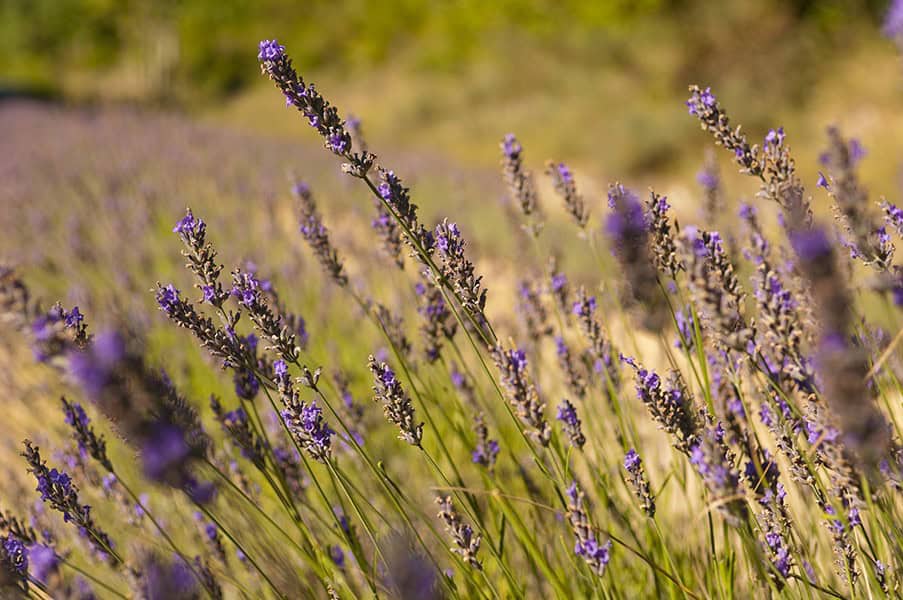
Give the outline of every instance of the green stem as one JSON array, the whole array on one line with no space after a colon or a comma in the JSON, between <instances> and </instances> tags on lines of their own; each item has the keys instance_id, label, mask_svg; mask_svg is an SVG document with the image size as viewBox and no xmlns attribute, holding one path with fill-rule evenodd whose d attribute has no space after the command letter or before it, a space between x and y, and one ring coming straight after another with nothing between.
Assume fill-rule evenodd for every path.
<instances>
[{"instance_id":1,"label":"green stem","mask_svg":"<svg viewBox=\"0 0 903 600\"><path fill-rule=\"evenodd\" d=\"M112 470L109 472L114 475L117 481L131 498L136 505L141 509L164 539L170 546L175 553L185 564L200 584L201 583L209 593L213 592L207 585L203 577L198 573L193 564L182 551L178 548L173 540L155 518L145 505L141 502L139 498L123 480L121 477Z\"/></svg>"},{"instance_id":2,"label":"green stem","mask_svg":"<svg viewBox=\"0 0 903 600\"><path fill-rule=\"evenodd\" d=\"M118 597L124 600L129 599L126 595L118 591L114 588L70 561L63 557L59 557L61 563L65 565L86 578L92 582L108 591Z\"/></svg>"},{"instance_id":3,"label":"green stem","mask_svg":"<svg viewBox=\"0 0 903 600\"><path fill-rule=\"evenodd\" d=\"M280 591L267 574L261 568L251 555L246 550L231 533L228 529L224 527L220 521L202 504L195 502L195 506L212 522L216 525L219 529L243 554L254 568L262 577L277 596L287 600L288 596Z\"/></svg>"}]
</instances>

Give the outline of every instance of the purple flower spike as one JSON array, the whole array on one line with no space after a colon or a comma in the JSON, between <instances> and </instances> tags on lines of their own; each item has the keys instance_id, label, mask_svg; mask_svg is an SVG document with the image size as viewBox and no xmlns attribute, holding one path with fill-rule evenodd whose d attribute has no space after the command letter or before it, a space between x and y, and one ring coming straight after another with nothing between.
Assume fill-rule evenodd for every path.
<instances>
[{"instance_id":1,"label":"purple flower spike","mask_svg":"<svg viewBox=\"0 0 903 600\"><path fill-rule=\"evenodd\" d=\"M46 584L50 576L59 569L60 559L52 547L41 544L34 544L28 548L28 558L27 565L29 574L40 582Z\"/></svg>"},{"instance_id":2,"label":"purple flower spike","mask_svg":"<svg viewBox=\"0 0 903 600\"><path fill-rule=\"evenodd\" d=\"M258 59L261 61L277 61L284 56L285 48L284 46L279 44L276 40L262 40L259 44L259 48Z\"/></svg>"},{"instance_id":3,"label":"purple flower spike","mask_svg":"<svg viewBox=\"0 0 903 600\"><path fill-rule=\"evenodd\" d=\"M810 262L819 260L830 256L833 251L831 243L824 229L815 227L811 229L794 232L791 238L791 242L794 249L798 256L805 261Z\"/></svg>"},{"instance_id":4,"label":"purple flower spike","mask_svg":"<svg viewBox=\"0 0 903 600\"><path fill-rule=\"evenodd\" d=\"M903 36L903 0L892 0L888 8L884 21L882 29L883 34L888 38L893 39L897 39Z\"/></svg>"},{"instance_id":5,"label":"purple flower spike","mask_svg":"<svg viewBox=\"0 0 903 600\"><path fill-rule=\"evenodd\" d=\"M171 425L160 425L147 439L142 450L142 458L145 474L151 479L157 481L164 481L169 474L186 460L190 454L190 449L185 440L184 433L181 429Z\"/></svg>"}]
</instances>

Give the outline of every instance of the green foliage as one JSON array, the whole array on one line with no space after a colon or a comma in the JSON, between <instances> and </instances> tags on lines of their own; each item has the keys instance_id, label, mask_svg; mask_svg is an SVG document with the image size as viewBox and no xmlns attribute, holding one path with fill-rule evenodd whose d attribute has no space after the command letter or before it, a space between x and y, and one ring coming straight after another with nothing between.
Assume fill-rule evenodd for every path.
<instances>
[{"instance_id":1,"label":"green foliage","mask_svg":"<svg viewBox=\"0 0 903 600\"><path fill-rule=\"evenodd\" d=\"M20 88L41 86L58 93L70 92L72 78L87 80L81 94L97 97L125 95L142 99L196 101L237 90L254 79L256 40L273 36L291 46L298 61L308 67L363 68L390 63L406 68L455 71L475 63L503 66L497 54L507 46L516 54L521 47L564 53L571 62L586 64L622 60L610 51L608 38L628 35L639 48L655 34L645 26L659 19L667 21L666 29L677 34L673 48L692 57L694 45L718 38L710 15L722 18L727 25L738 18L748 26L763 10L747 10L741 2L719 3L717 10L705 1L658 0L591 2L580 0L521 0L432 2L428 0L392 0L388 2L310 0L301 4L287 0L216 2L205 0L145 2L106 0L8 0L0 5L0 73L4 73L5 84ZM788 18L793 27L837 28L857 17L875 18L883 8L873 0L837 0L830 2L761 3L766 13ZM124 91L107 89L104 76L137 67L147 72L145 85ZM504 40L519 40L513 46Z\"/></svg>"}]
</instances>

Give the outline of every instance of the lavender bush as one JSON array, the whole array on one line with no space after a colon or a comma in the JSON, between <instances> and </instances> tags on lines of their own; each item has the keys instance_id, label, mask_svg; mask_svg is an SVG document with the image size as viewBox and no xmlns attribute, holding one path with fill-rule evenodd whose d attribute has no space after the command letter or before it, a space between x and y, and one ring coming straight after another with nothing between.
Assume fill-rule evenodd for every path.
<instances>
[{"instance_id":1,"label":"lavender bush","mask_svg":"<svg viewBox=\"0 0 903 600\"><path fill-rule=\"evenodd\" d=\"M803 184L783 128L772 129L759 145L734 125L710 88L689 87L688 112L753 182L754 203L733 206L713 154L701 172L703 222L678 226L668 199L653 190L645 200L623 183L612 182L606 199L593 199L565 162L545 164L556 198L548 203L514 134L503 137L500 181L507 190L511 234L529 250L492 268L452 209L433 215L419 209L406 164L386 165L363 140L361 121L343 114L297 72L284 46L271 39L259 43L260 68L321 140L324 152L301 161L282 148L222 144L201 130L182 131L163 163L125 135L115 171L82 157L35 156L48 176L39 183L28 179L28 161L10 163L10 199L28 190L69 190L103 237L76 221L68 226L69 253L19 246L17 262L45 262L43 272L0 268L3 373L24 404L52 399L55 417L26 420L29 440L8 440L7 483L0 493L0 585L5 593L41 598L361 598L871 597L898 594L903 555L899 520L903 474L898 341L878 324L900 330L903 277L893 258L903 214L891 200L871 202L857 169L865 154L860 144L829 128L817 186ZM217 202L202 201L185 210L207 169L219 172L214 191L250 198L239 217L244 235L230 236ZM284 165L302 173L313 166L337 172L341 194L360 204L338 213L314 186L285 177ZM106 281L39 279L89 260L111 266ZM0 220L40 228L47 216L20 203ZM65 302L45 307L30 290L73 288ZM62 120L53 132L75 148L84 124ZM166 232L163 244L141 253L141 232ZM573 240L562 248L549 231L568 226ZM229 151L259 158L259 164L230 163ZM112 303L102 290L113 282L125 291ZM741 217L715 231L728 208ZM835 207L833 220L816 209L828 201ZM588 264L556 260L579 252ZM61 117L38 112L31 125Z\"/></svg>"}]
</instances>

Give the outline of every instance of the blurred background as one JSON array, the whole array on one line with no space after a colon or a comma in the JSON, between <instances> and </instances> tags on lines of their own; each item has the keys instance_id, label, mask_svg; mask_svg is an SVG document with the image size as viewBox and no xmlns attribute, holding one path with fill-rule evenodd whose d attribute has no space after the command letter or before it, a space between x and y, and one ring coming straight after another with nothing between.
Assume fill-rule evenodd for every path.
<instances>
[{"instance_id":1,"label":"blurred background","mask_svg":"<svg viewBox=\"0 0 903 600\"><path fill-rule=\"evenodd\" d=\"M286 137L314 138L296 114L280 109L280 100L257 70L256 42L274 37L287 46L299 70L343 110L362 118L374 147L436 152L470 164L495 165L498 139L508 131L516 131L534 160L569 159L601 178L672 175L701 160L704 138L683 108L688 83L711 85L733 116L755 136L783 123L802 163L812 156L809 146L822 140L824 125L835 121L876 149L890 126L896 128L901 85L895 47L879 33L887 0L611 0L387 1L262 0L258 1L4 0L0 5L0 88L7 94L26 94L74 103L126 102L157 109L174 110L230 127ZM864 165L886 176L897 168L894 160L882 166Z\"/></svg>"}]
</instances>

